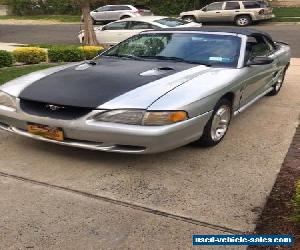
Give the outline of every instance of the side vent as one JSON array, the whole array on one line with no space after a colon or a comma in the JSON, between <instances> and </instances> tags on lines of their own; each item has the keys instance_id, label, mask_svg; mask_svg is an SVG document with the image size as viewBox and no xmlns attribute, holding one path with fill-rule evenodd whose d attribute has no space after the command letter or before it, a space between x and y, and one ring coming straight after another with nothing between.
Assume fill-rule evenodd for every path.
<instances>
[{"instance_id":1,"label":"side vent","mask_svg":"<svg viewBox=\"0 0 300 250\"><path fill-rule=\"evenodd\" d=\"M170 72L171 71L172 71L176 70L170 67L160 67L158 68L152 69L148 71L144 72L139 75L144 76L154 76L166 74Z\"/></svg>"}]
</instances>

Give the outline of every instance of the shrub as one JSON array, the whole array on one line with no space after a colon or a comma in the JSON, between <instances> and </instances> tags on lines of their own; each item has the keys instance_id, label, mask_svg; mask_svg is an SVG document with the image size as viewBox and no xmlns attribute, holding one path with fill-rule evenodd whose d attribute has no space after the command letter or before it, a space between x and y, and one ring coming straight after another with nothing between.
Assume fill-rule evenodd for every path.
<instances>
[{"instance_id":1,"label":"shrub","mask_svg":"<svg viewBox=\"0 0 300 250\"><path fill-rule=\"evenodd\" d=\"M4 50L0 50L0 68L3 67L7 67L12 66L13 62L13 55L11 53Z\"/></svg>"},{"instance_id":2,"label":"shrub","mask_svg":"<svg viewBox=\"0 0 300 250\"><path fill-rule=\"evenodd\" d=\"M22 48L19 48L13 51L13 54L17 62L19 62L27 64L37 64L41 62L46 62L47 60L47 52L43 49L35 47L26 47Z\"/></svg>"},{"instance_id":3,"label":"shrub","mask_svg":"<svg viewBox=\"0 0 300 250\"><path fill-rule=\"evenodd\" d=\"M79 1L69 0L6 0L12 9L14 14L18 15L57 14L68 14L77 15L81 14L79 5L78 4ZM162 1L154 0L120 0L116 1L119 4L144 4L149 7L153 10L155 14L160 15L177 15L181 12L187 10L198 9L203 6L212 2L214 2L217 0L203 0L199 1L185 0L166 0ZM111 1L96 0L92 0L91 3L91 9L95 9L106 4Z\"/></svg>"},{"instance_id":4,"label":"shrub","mask_svg":"<svg viewBox=\"0 0 300 250\"><path fill-rule=\"evenodd\" d=\"M90 60L97 56L100 52L104 50L104 48L99 46L83 46L78 48L83 51L84 55L86 60Z\"/></svg>"},{"instance_id":5,"label":"shrub","mask_svg":"<svg viewBox=\"0 0 300 250\"><path fill-rule=\"evenodd\" d=\"M84 60L84 54L83 50L79 48L67 47L53 47L48 50L48 57L50 62L76 62Z\"/></svg>"}]
</instances>

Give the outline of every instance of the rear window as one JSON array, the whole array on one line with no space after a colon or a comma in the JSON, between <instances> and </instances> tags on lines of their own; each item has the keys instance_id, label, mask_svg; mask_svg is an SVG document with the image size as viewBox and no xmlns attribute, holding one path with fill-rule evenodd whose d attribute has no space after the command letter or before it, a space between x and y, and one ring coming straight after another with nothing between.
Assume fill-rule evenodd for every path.
<instances>
[{"instance_id":1,"label":"rear window","mask_svg":"<svg viewBox=\"0 0 300 250\"><path fill-rule=\"evenodd\" d=\"M246 1L248 2L243 2L244 8L247 9L251 9L264 8L269 7L269 4L267 2L261 1L248 1L250 2Z\"/></svg>"},{"instance_id":2,"label":"rear window","mask_svg":"<svg viewBox=\"0 0 300 250\"><path fill-rule=\"evenodd\" d=\"M170 27L175 27L183 25L190 23L189 22L182 20L174 18L163 18L165 19L160 19L153 22L155 22L160 24L163 25Z\"/></svg>"}]
</instances>

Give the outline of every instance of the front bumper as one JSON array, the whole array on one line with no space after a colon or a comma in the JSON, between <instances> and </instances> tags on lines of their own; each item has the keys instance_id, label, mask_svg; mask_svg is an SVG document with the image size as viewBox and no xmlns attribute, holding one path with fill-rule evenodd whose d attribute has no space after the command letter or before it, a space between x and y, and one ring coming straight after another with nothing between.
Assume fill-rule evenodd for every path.
<instances>
[{"instance_id":1,"label":"front bumper","mask_svg":"<svg viewBox=\"0 0 300 250\"><path fill-rule=\"evenodd\" d=\"M123 153L144 154L161 152L173 149L187 144L200 138L204 128L211 116L212 111L190 119L186 121L171 125L163 126L141 126L120 124L97 122L87 119L100 111L93 111L85 116L75 120L61 120L31 115L24 112L19 108L16 112L5 111L0 109L0 129L2 129L16 134L43 141L64 145L94 150ZM27 122L63 128L65 140L61 142L34 135L27 132Z\"/></svg>"}]
</instances>

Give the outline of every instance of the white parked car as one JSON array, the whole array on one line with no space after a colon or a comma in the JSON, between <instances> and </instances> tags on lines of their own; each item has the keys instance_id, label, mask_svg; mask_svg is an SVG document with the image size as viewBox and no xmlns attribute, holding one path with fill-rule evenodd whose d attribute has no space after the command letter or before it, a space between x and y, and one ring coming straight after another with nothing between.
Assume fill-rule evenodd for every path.
<instances>
[{"instance_id":1,"label":"white parked car","mask_svg":"<svg viewBox=\"0 0 300 250\"><path fill-rule=\"evenodd\" d=\"M145 16L141 17L127 18L128 19L113 22L102 27L94 27L98 42L101 44L108 46L113 46L125 40L130 37L139 33L146 30L155 30L163 28L186 27L201 27L202 25L198 23L193 22L189 22L180 19L162 16ZM82 30L78 36L80 43L84 43L84 31Z\"/></svg>"},{"instance_id":2,"label":"white parked car","mask_svg":"<svg viewBox=\"0 0 300 250\"><path fill-rule=\"evenodd\" d=\"M98 21L101 22L114 21L132 17L145 16L149 16L153 15L152 11L147 7L142 5L106 5L94 10L90 12L93 22L95 25Z\"/></svg>"}]
</instances>

